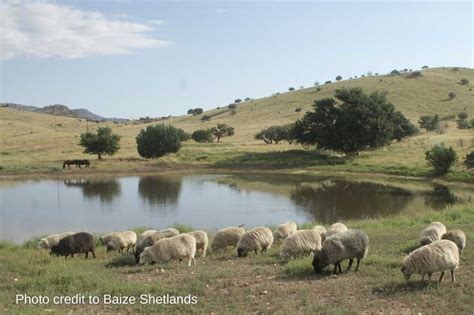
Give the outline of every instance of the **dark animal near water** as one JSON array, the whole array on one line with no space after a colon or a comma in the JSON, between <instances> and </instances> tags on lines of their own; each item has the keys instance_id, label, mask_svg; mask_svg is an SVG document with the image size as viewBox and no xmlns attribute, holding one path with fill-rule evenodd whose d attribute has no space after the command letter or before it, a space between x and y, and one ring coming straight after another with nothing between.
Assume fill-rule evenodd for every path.
<instances>
[{"instance_id":1,"label":"dark animal near water","mask_svg":"<svg viewBox=\"0 0 474 315\"><path fill-rule=\"evenodd\" d=\"M84 160L65 160L63 164L63 169L67 168L65 167L71 168L71 165L75 165L77 167L81 168L81 166L89 167L90 165L90 161L86 159L82 159Z\"/></svg>"},{"instance_id":2,"label":"dark animal near water","mask_svg":"<svg viewBox=\"0 0 474 315\"><path fill-rule=\"evenodd\" d=\"M66 260L70 254L73 258L75 253L85 253L85 258L88 258L88 254L90 251L95 259L95 242L93 237L90 233L81 232L73 235L68 236L60 240L59 243L51 248L51 254L58 256L65 256Z\"/></svg>"}]
</instances>

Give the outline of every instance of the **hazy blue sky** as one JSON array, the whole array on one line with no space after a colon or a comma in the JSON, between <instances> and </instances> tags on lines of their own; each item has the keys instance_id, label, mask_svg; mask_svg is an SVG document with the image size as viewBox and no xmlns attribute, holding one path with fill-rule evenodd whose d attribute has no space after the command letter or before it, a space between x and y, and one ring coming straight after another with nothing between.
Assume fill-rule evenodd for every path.
<instances>
[{"instance_id":1,"label":"hazy blue sky","mask_svg":"<svg viewBox=\"0 0 474 315\"><path fill-rule=\"evenodd\" d=\"M473 2L269 2L212 2L103 0L105 1L0 2L1 53L0 68L1 79L0 101L42 106L57 103L66 104L73 108L86 108L100 115L131 118L142 116L180 115L192 107L211 108L228 104L237 98L251 97L256 98L287 90L289 86L310 86L315 81L333 80L339 74L345 78L370 71L384 73L396 68L419 68L423 65L473 67Z\"/></svg>"}]
</instances>

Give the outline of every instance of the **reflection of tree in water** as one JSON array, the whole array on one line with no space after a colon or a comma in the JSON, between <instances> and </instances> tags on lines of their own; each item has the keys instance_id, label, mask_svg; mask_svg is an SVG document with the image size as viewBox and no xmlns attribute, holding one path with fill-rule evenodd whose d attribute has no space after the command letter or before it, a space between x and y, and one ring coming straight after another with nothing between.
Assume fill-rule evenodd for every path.
<instances>
[{"instance_id":1,"label":"reflection of tree in water","mask_svg":"<svg viewBox=\"0 0 474 315\"><path fill-rule=\"evenodd\" d=\"M398 213L415 197L410 191L404 189L366 182L361 183L338 180L328 180L315 185L306 184L296 187L291 193L291 198L297 205L301 206L311 213L314 220L325 223L332 223L338 220L359 219L370 217L375 217Z\"/></svg>"},{"instance_id":2,"label":"reflection of tree in water","mask_svg":"<svg viewBox=\"0 0 474 315\"><path fill-rule=\"evenodd\" d=\"M140 195L146 203L156 206L165 206L174 205L177 203L181 190L181 178L176 177L154 176L148 177L141 177L139 181L138 191Z\"/></svg>"},{"instance_id":3,"label":"reflection of tree in water","mask_svg":"<svg viewBox=\"0 0 474 315\"><path fill-rule=\"evenodd\" d=\"M104 181L88 180L80 179L82 180L65 180L64 183L67 187L78 187L82 188L84 197L88 199L92 199L99 198L99 201L109 203L113 201L113 199L121 194L121 188L120 183L116 180L112 179Z\"/></svg>"},{"instance_id":4,"label":"reflection of tree in water","mask_svg":"<svg viewBox=\"0 0 474 315\"><path fill-rule=\"evenodd\" d=\"M459 201L459 198L454 195L449 189L448 187L443 185L435 184L433 190L434 191L429 192L425 198L425 205L436 210L441 210L448 206L453 204Z\"/></svg>"}]
</instances>

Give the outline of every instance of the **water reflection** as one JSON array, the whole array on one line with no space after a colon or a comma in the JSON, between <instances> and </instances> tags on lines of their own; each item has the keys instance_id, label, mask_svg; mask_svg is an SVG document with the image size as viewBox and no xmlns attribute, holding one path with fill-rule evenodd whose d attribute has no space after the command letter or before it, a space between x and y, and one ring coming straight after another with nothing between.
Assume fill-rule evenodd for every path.
<instances>
[{"instance_id":1,"label":"water reflection","mask_svg":"<svg viewBox=\"0 0 474 315\"><path fill-rule=\"evenodd\" d=\"M315 220L319 222L330 223L340 220L355 219L361 219L369 217L375 217L398 213L402 211L411 200L415 197L413 193L404 189L379 184L364 182L351 182L339 180L327 180L319 183L298 185L291 193L291 198L295 203L311 213Z\"/></svg>"},{"instance_id":2,"label":"water reflection","mask_svg":"<svg viewBox=\"0 0 474 315\"><path fill-rule=\"evenodd\" d=\"M155 206L171 206L176 204L179 198L181 190L182 184L182 180L180 177L158 176L150 176L148 177L141 177L138 184L138 191L140 196L147 204Z\"/></svg>"},{"instance_id":3,"label":"water reflection","mask_svg":"<svg viewBox=\"0 0 474 315\"><path fill-rule=\"evenodd\" d=\"M433 190L426 195L425 201L425 205L436 210L441 210L448 206L460 201L458 197L446 186L438 184L435 184Z\"/></svg>"},{"instance_id":4,"label":"water reflection","mask_svg":"<svg viewBox=\"0 0 474 315\"><path fill-rule=\"evenodd\" d=\"M113 200L121 195L121 187L120 183L116 179L98 180L91 180L80 179L76 180L65 180L64 183L67 187L78 187L82 188L83 196L88 199L99 199L101 203L111 203Z\"/></svg>"}]
</instances>

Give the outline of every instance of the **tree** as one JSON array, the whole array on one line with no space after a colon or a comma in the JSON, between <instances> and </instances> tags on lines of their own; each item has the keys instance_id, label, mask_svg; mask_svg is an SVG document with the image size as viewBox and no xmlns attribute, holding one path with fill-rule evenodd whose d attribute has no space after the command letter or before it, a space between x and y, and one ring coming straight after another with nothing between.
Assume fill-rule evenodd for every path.
<instances>
[{"instance_id":1,"label":"tree","mask_svg":"<svg viewBox=\"0 0 474 315\"><path fill-rule=\"evenodd\" d=\"M463 78L460 80L460 84L463 85L465 85L469 84L469 80L465 78Z\"/></svg>"},{"instance_id":2,"label":"tree","mask_svg":"<svg viewBox=\"0 0 474 315\"><path fill-rule=\"evenodd\" d=\"M195 108L192 113L194 116L199 115L203 113L203 109L201 108Z\"/></svg>"},{"instance_id":3,"label":"tree","mask_svg":"<svg viewBox=\"0 0 474 315\"><path fill-rule=\"evenodd\" d=\"M237 104L238 104L242 102L242 100L241 99L237 99L233 102Z\"/></svg>"},{"instance_id":4,"label":"tree","mask_svg":"<svg viewBox=\"0 0 474 315\"><path fill-rule=\"evenodd\" d=\"M304 117L296 122L292 130L292 134L297 142L306 145L317 145L317 148L337 151L349 154L354 154L361 150L377 148L383 146L396 139L398 140L412 134L413 130L416 130L402 114L396 111L393 105L386 99L386 95L381 93L366 94L359 88L337 90L334 98L325 98L314 102L314 111L306 113Z\"/></svg>"},{"instance_id":5,"label":"tree","mask_svg":"<svg viewBox=\"0 0 474 315\"><path fill-rule=\"evenodd\" d=\"M427 162L428 166L433 168L435 174L439 175L446 174L449 170L454 164L457 160L457 155L455 151L454 151L452 147L448 148L443 144L433 146L430 150L425 152L425 158Z\"/></svg>"},{"instance_id":6,"label":"tree","mask_svg":"<svg viewBox=\"0 0 474 315\"><path fill-rule=\"evenodd\" d=\"M187 112L188 115L190 115L194 113L194 109L189 109Z\"/></svg>"},{"instance_id":7,"label":"tree","mask_svg":"<svg viewBox=\"0 0 474 315\"><path fill-rule=\"evenodd\" d=\"M474 169L474 151L471 151L466 157L464 161L464 164L467 169Z\"/></svg>"},{"instance_id":8,"label":"tree","mask_svg":"<svg viewBox=\"0 0 474 315\"><path fill-rule=\"evenodd\" d=\"M399 71L395 69L391 71L390 74L393 75L400 75L401 74L400 71Z\"/></svg>"},{"instance_id":9,"label":"tree","mask_svg":"<svg viewBox=\"0 0 474 315\"><path fill-rule=\"evenodd\" d=\"M247 97L243 100L246 102L251 101L251 98L249 97Z\"/></svg>"},{"instance_id":10,"label":"tree","mask_svg":"<svg viewBox=\"0 0 474 315\"><path fill-rule=\"evenodd\" d=\"M293 91L296 89L293 87L291 87L287 90L289 91Z\"/></svg>"},{"instance_id":11,"label":"tree","mask_svg":"<svg viewBox=\"0 0 474 315\"><path fill-rule=\"evenodd\" d=\"M326 84L331 84L332 82L333 81L329 80L324 83Z\"/></svg>"},{"instance_id":12,"label":"tree","mask_svg":"<svg viewBox=\"0 0 474 315\"><path fill-rule=\"evenodd\" d=\"M233 110L237 108L237 104L233 103L228 105L228 109L229 109Z\"/></svg>"},{"instance_id":13,"label":"tree","mask_svg":"<svg viewBox=\"0 0 474 315\"><path fill-rule=\"evenodd\" d=\"M450 92L448 95L449 100L451 100L455 98L456 96L457 95L453 92Z\"/></svg>"},{"instance_id":14,"label":"tree","mask_svg":"<svg viewBox=\"0 0 474 315\"><path fill-rule=\"evenodd\" d=\"M320 84L319 81L315 81L314 84L314 86L318 86Z\"/></svg>"},{"instance_id":15,"label":"tree","mask_svg":"<svg viewBox=\"0 0 474 315\"><path fill-rule=\"evenodd\" d=\"M210 129L211 133L216 137L218 143L219 143L221 138L224 137L229 136L229 137L234 135L234 128L225 124L218 124L217 126Z\"/></svg>"},{"instance_id":16,"label":"tree","mask_svg":"<svg viewBox=\"0 0 474 315\"><path fill-rule=\"evenodd\" d=\"M148 126L144 129L142 129L136 138L137 148L139 155L145 158L155 158L163 156L170 153L177 153L181 148L181 138L179 129L169 125L159 124L161 125Z\"/></svg>"},{"instance_id":17,"label":"tree","mask_svg":"<svg viewBox=\"0 0 474 315\"><path fill-rule=\"evenodd\" d=\"M211 116L207 115L203 115L205 116L202 116L201 121L210 121L211 120Z\"/></svg>"},{"instance_id":18,"label":"tree","mask_svg":"<svg viewBox=\"0 0 474 315\"><path fill-rule=\"evenodd\" d=\"M422 69L426 69L430 68L426 65L422 66Z\"/></svg>"},{"instance_id":19,"label":"tree","mask_svg":"<svg viewBox=\"0 0 474 315\"><path fill-rule=\"evenodd\" d=\"M273 142L277 144L281 141L286 141L290 143L292 142L292 125L285 125L283 126L272 126L262 130L255 135L255 139L262 140L267 144L272 144Z\"/></svg>"},{"instance_id":20,"label":"tree","mask_svg":"<svg viewBox=\"0 0 474 315\"><path fill-rule=\"evenodd\" d=\"M439 129L440 125L440 120L439 115L435 114L437 115L431 116L421 116L419 120L419 122L420 128L424 129L429 132L432 131Z\"/></svg>"},{"instance_id":21,"label":"tree","mask_svg":"<svg viewBox=\"0 0 474 315\"><path fill-rule=\"evenodd\" d=\"M201 129L193 132L192 136L191 136L193 140L199 143L212 143L214 139L213 140L213 136L210 130L208 129Z\"/></svg>"},{"instance_id":22,"label":"tree","mask_svg":"<svg viewBox=\"0 0 474 315\"><path fill-rule=\"evenodd\" d=\"M190 139L191 139L191 135L183 130L183 129L178 128L177 131L178 129L178 134L181 141L186 141Z\"/></svg>"},{"instance_id":23,"label":"tree","mask_svg":"<svg viewBox=\"0 0 474 315\"><path fill-rule=\"evenodd\" d=\"M335 79L337 80L335 81L339 81L338 82L342 80L342 76L338 75Z\"/></svg>"},{"instance_id":24,"label":"tree","mask_svg":"<svg viewBox=\"0 0 474 315\"><path fill-rule=\"evenodd\" d=\"M100 127L97 129L97 133L89 132L82 133L80 136L80 140L79 145L84 147L84 153L94 154L98 154L98 159L101 160L103 155L112 155L116 153L120 148L120 136L116 134L112 133L112 129L108 127Z\"/></svg>"},{"instance_id":25,"label":"tree","mask_svg":"<svg viewBox=\"0 0 474 315\"><path fill-rule=\"evenodd\" d=\"M460 120L464 120L468 118L468 116L467 112L461 112L457 115L459 119Z\"/></svg>"}]
</instances>

